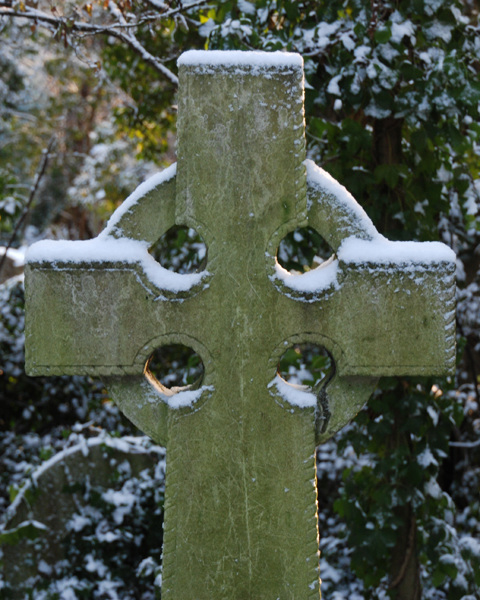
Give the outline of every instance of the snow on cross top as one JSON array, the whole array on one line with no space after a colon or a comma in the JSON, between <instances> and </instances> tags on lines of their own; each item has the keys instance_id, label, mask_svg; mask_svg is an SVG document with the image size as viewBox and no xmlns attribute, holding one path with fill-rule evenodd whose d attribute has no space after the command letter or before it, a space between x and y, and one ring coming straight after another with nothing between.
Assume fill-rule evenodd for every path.
<instances>
[{"instance_id":1,"label":"snow on cross top","mask_svg":"<svg viewBox=\"0 0 480 600\"><path fill-rule=\"evenodd\" d=\"M177 62L178 67L184 66L206 68L216 68L221 67L225 68L236 67L242 70L247 67L251 69L251 74L257 74L273 68L281 69L290 68L298 68L303 69L303 57L299 54L279 51L271 52L249 51L213 51L191 50L182 54L179 58Z\"/></svg>"}]
</instances>

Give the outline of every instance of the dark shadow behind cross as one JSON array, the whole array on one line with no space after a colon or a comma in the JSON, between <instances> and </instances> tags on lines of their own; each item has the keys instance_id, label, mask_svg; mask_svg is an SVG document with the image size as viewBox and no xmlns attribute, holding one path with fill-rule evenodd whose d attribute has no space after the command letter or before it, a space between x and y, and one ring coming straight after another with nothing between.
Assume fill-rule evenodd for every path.
<instances>
[{"instance_id":1,"label":"dark shadow behind cross","mask_svg":"<svg viewBox=\"0 0 480 600\"><path fill-rule=\"evenodd\" d=\"M82 373L101 376L125 415L167 449L167 467L162 596L165 600L319 598L314 448L350 421L370 395L379 375L441 375L454 367L454 256L440 244L390 243L377 233L368 217L342 187L305 158L302 61L298 55L249 53L194 52L184 54L179 62L178 164L142 187L119 208L100 237L91 242L40 244L31 249L26 272L27 317L26 334L27 369L30 375ZM276 378L277 363L286 348L302 341L324 346L335 359L336 373L323 394L323 406L310 394L298 393ZM177 342L192 347L203 360L205 372L201 388L173 395L144 375L146 361L156 347ZM173 224L194 227L208 247L207 271L198 276L167 275L146 252ZM317 230L335 251L334 259L313 272L295 278L281 271L275 259L279 242L288 232L308 224Z\"/></svg>"}]
</instances>

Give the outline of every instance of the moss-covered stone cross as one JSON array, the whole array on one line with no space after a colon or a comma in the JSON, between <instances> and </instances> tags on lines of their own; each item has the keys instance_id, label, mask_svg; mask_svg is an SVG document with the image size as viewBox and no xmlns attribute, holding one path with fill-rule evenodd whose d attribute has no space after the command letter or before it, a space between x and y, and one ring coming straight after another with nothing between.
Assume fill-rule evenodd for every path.
<instances>
[{"instance_id":1,"label":"moss-covered stone cross","mask_svg":"<svg viewBox=\"0 0 480 600\"><path fill-rule=\"evenodd\" d=\"M105 231L97 239L84 242L42 242L31 248L26 273L27 314L26 339L28 374L88 374L102 377L119 406L137 426L167 448L167 463L162 598L166 600L276 600L319 598L315 468L315 446L335 433L359 411L381 375L442 375L454 367L454 256L443 244L393 243L380 236L363 210L337 182L305 158L302 59L296 54L235 52L188 52L179 59L178 136L178 163L140 187L114 214ZM319 396L293 388L276 375L279 358L290 345L306 341L325 347L335 360L336 374ZM203 360L205 371L201 388L174 394L158 385L144 368L154 349L175 342L192 347ZM207 270L197 275L168 274L147 251L174 224L194 227L208 246ZM307 274L294 276L282 270L275 261L278 244L289 231L308 225L318 231L335 251L331 260Z\"/></svg>"}]
</instances>

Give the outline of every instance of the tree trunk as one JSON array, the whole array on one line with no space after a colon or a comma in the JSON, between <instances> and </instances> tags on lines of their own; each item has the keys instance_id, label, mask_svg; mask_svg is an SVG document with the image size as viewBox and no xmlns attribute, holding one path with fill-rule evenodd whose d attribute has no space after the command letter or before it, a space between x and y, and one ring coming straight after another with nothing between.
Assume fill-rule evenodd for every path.
<instances>
[{"instance_id":1,"label":"tree trunk","mask_svg":"<svg viewBox=\"0 0 480 600\"><path fill-rule=\"evenodd\" d=\"M402 135L403 119L389 117L384 119L375 119L373 127L373 149L375 161L377 165L384 164L400 164L402 161Z\"/></svg>"},{"instance_id":2,"label":"tree trunk","mask_svg":"<svg viewBox=\"0 0 480 600\"><path fill-rule=\"evenodd\" d=\"M402 137L403 119L389 117L384 119L375 119L373 123L373 154L376 166L385 165L399 165L403 162L402 151ZM384 213L384 221L381 227L382 233L388 233L389 230L394 229L399 225L393 221L393 215L398 212L403 212L405 195L402 186L402 181L399 179L396 185L392 188L385 182L379 183L379 189L380 195L384 200L384 206L389 207Z\"/></svg>"},{"instance_id":3,"label":"tree trunk","mask_svg":"<svg viewBox=\"0 0 480 600\"><path fill-rule=\"evenodd\" d=\"M391 555L389 571L390 579L390 589L395 591L394 600L421 600L420 565L418 558L416 519L411 504L410 503L396 507L394 511L401 524L397 531L397 539ZM398 453L401 447L411 449L409 434L401 431L401 425L403 421L403 416L399 410L394 410L394 424L392 434L387 445L389 453ZM399 399L401 402L401 393L399 389Z\"/></svg>"},{"instance_id":4,"label":"tree trunk","mask_svg":"<svg viewBox=\"0 0 480 600\"><path fill-rule=\"evenodd\" d=\"M419 573L420 565L419 566L416 538L416 521L410 505L398 509L397 514L402 520L403 524L398 531L398 536L396 544L392 553L390 572L390 588L396 591L396 600L421 600L421 589Z\"/></svg>"}]
</instances>

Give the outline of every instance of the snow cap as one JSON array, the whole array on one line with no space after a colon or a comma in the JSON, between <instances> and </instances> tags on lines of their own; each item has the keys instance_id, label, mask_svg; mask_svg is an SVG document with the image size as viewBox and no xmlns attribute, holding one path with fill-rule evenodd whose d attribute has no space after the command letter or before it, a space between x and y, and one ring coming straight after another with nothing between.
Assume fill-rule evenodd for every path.
<instances>
[{"instance_id":1,"label":"snow cap","mask_svg":"<svg viewBox=\"0 0 480 600\"><path fill-rule=\"evenodd\" d=\"M178 67L184 66L195 67L253 67L257 70L262 70L274 68L303 68L303 59L300 54L280 51L271 52L253 51L211 51L191 50L182 54L179 58L177 62Z\"/></svg>"}]
</instances>

